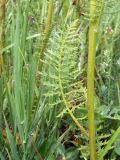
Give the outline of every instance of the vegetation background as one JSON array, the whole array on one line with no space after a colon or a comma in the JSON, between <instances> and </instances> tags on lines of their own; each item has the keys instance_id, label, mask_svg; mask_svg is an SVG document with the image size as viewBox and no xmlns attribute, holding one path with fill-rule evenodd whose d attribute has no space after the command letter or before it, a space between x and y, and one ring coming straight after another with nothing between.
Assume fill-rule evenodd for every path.
<instances>
[{"instance_id":1,"label":"vegetation background","mask_svg":"<svg viewBox=\"0 0 120 160\"><path fill-rule=\"evenodd\" d=\"M100 1L90 0L40 0L0 0L0 91L0 160L90 160L100 160L104 159L109 160L120 160L120 67L120 4L119 0L112 0ZM90 108L87 102L88 97L94 101L94 108ZM91 44L93 47L93 51L97 53L90 59ZM89 82L93 84L95 80L95 85L89 88ZM93 72L89 75L89 68L93 68ZM93 114L96 118L91 119ZM89 146L91 139L93 143ZM95 79L94 78L94 67L95 69ZM93 145L95 140L96 147ZM90 125L90 124L92 124L92 131Z\"/></svg>"}]
</instances>

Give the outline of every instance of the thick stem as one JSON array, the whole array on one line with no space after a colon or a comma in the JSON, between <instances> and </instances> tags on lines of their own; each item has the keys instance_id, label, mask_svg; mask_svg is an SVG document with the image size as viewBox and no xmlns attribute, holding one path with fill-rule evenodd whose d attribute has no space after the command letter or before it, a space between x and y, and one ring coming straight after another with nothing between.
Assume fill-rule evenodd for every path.
<instances>
[{"instance_id":1,"label":"thick stem","mask_svg":"<svg viewBox=\"0 0 120 160\"><path fill-rule=\"evenodd\" d=\"M90 19L89 36L89 40L88 57L88 67L87 84L87 98L88 114L88 118L89 132L89 136L90 154L90 159L92 160L96 160L97 158L96 150L95 137L95 126L94 109L94 84L95 76L94 74L95 70L95 66L96 48L96 40L97 34L100 24L101 16L102 16L105 3L105 0L102 0L99 4L99 1L94 0L90 0ZM99 9L98 7L99 5Z\"/></svg>"},{"instance_id":2,"label":"thick stem","mask_svg":"<svg viewBox=\"0 0 120 160\"><path fill-rule=\"evenodd\" d=\"M94 18L96 14L96 0L91 0L90 3L90 19L89 36L89 40L88 57L88 67L87 84L87 98L88 114L89 131L89 137L90 153L90 159L92 160L96 160L96 154L95 137L95 132L94 115L94 83L95 75L94 77L95 65L96 48L96 40L97 24L97 20L94 19Z\"/></svg>"}]
</instances>

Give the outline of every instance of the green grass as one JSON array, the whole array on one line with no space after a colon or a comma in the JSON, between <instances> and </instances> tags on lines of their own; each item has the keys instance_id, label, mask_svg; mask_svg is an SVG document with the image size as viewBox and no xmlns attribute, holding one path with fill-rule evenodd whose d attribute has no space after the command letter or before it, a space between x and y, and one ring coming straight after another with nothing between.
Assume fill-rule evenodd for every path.
<instances>
[{"instance_id":1,"label":"green grass","mask_svg":"<svg viewBox=\"0 0 120 160\"><path fill-rule=\"evenodd\" d=\"M104 1L103 4L98 1L91 2L78 0L72 4L72 1L67 0L63 1L46 0L42 1L25 0L19 1L8 0L4 5L0 6L0 20L1 24L0 29L5 37L0 35L0 127L0 159L3 160L87 160L100 160L104 159L115 160L119 159L120 155L120 142L119 138L120 132L120 66L120 49L119 45L120 39L120 16L119 11L120 3L118 0Z\"/></svg>"}]
</instances>

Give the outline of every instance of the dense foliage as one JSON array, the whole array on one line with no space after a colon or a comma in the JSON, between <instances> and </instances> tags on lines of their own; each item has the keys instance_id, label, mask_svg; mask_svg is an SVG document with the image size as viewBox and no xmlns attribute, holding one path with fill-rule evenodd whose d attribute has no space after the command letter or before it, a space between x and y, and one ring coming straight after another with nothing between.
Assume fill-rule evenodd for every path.
<instances>
[{"instance_id":1,"label":"dense foliage","mask_svg":"<svg viewBox=\"0 0 120 160\"><path fill-rule=\"evenodd\" d=\"M98 18L96 42L95 74L94 101L95 107L94 111L95 117L95 130L96 150L99 160L105 159L110 160L119 160L120 156L120 67L120 10L120 2L117 0L105 0L103 7L101 1L97 0L96 7L96 13L95 17L91 17L90 12L90 1L88 0L16 0L3 1L3 4L0 4L0 20L1 24L0 31L0 116L0 159L3 160L90 160L88 111L87 102L87 74L89 45L91 41L89 32L91 23Z\"/></svg>"}]
</instances>

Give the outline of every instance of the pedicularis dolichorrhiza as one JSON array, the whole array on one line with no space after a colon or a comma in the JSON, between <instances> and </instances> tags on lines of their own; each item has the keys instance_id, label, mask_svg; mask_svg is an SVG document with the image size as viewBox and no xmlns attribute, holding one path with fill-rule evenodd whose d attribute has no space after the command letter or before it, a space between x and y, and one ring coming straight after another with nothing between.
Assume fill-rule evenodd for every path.
<instances>
[{"instance_id":1,"label":"pedicularis dolichorrhiza","mask_svg":"<svg viewBox=\"0 0 120 160\"><path fill-rule=\"evenodd\" d=\"M100 0L35 0L0 0L0 145L0 159L5 160L13 159L16 160L55 160L59 159L74 160L90 159L91 160L116 159L120 156L119 150L120 142L116 139L120 133L119 120L120 122L120 99L119 72L120 64L119 53L120 49L119 45L120 39L120 14L117 14L119 10L119 0L114 0L110 1ZM86 60L88 55L88 61Z\"/></svg>"}]
</instances>

